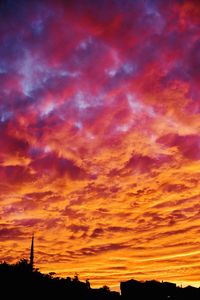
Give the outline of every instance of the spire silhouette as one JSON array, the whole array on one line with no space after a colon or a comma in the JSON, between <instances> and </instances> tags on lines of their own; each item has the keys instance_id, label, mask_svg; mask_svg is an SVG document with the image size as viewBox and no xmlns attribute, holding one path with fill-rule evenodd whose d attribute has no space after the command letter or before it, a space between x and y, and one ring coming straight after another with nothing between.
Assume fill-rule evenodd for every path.
<instances>
[{"instance_id":1,"label":"spire silhouette","mask_svg":"<svg viewBox=\"0 0 200 300\"><path fill-rule=\"evenodd\" d=\"M34 233L32 236L31 246L30 253L30 265L31 271L33 271L34 261Z\"/></svg>"}]
</instances>

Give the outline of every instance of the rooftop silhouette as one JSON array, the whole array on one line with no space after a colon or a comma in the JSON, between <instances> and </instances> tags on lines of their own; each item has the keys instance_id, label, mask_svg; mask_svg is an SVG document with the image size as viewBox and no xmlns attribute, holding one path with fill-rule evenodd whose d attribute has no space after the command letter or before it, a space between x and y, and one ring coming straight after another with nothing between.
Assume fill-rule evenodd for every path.
<instances>
[{"instance_id":1,"label":"rooftop silhouette","mask_svg":"<svg viewBox=\"0 0 200 300\"><path fill-rule=\"evenodd\" d=\"M0 265L0 277L1 295L6 295L6 299L42 299L40 298L49 299L54 299L101 300L116 300L120 299L125 300L131 300L135 299L141 300L145 299L162 300L168 299L179 300L200 300L200 288L197 288L190 286L184 288L176 286L176 284L168 282L159 282L154 280L142 282L133 279L120 283L120 288L121 294L115 291L111 291L107 285L97 289L91 288L89 280L85 282L80 281L76 274L73 278L69 277L65 278L54 277L55 273L43 274L36 268L34 268L34 236L32 236L30 254L30 261L23 259L14 264L9 264L3 261Z\"/></svg>"}]
</instances>

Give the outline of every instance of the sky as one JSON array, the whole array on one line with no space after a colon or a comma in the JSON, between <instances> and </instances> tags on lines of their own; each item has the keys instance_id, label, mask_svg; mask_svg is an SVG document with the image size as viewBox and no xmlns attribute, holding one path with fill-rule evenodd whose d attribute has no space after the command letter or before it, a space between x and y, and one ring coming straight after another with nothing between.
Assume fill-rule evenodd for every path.
<instances>
[{"instance_id":1,"label":"sky","mask_svg":"<svg viewBox=\"0 0 200 300\"><path fill-rule=\"evenodd\" d=\"M28 259L32 233L35 233L35 265L43 272L55 271L58 276L73 276L77 273L82 281L89 277L92 287L107 285L114 289L119 288L119 282L133 278L139 280L161 280L174 282L178 284L199 286L200 274L200 71L200 1L128 0L63 0L49 1L1 0L0 5L0 260L12 263L23 257Z\"/></svg>"}]
</instances>

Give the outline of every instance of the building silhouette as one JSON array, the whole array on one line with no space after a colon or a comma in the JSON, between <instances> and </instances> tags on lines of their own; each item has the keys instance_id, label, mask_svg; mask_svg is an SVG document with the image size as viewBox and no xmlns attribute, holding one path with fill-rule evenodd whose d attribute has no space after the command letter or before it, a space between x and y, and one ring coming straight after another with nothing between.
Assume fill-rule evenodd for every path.
<instances>
[{"instance_id":1,"label":"building silhouette","mask_svg":"<svg viewBox=\"0 0 200 300\"><path fill-rule=\"evenodd\" d=\"M31 299L44 299L53 300L57 299L80 300L171 300L200 300L200 288L197 288L190 286L184 288L176 286L176 283L164 282L159 282L155 280L145 281L139 281L132 279L120 282L120 289L121 293L115 291L111 291L107 285L100 288L91 288L88 278L85 282L79 280L78 276L75 274L74 278L69 277L65 278L55 277L56 273L42 274L38 268L34 268L34 233L31 238L30 253L30 260L22 259L14 264L8 264L5 262L0 263L0 297L3 299L27 299L27 295L31 295Z\"/></svg>"}]
</instances>

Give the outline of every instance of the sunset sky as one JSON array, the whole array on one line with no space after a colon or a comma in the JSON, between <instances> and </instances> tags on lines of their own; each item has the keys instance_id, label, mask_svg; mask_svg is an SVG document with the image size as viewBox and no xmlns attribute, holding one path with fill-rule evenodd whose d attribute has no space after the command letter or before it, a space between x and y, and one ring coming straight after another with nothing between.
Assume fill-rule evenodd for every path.
<instances>
[{"instance_id":1,"label":"sunset sky","mask_svg":"<svg viewBox=\"0 0 200 300\"><path fill-rule=\"evenodd\" d=\"M186 285L200 286L200 5L199 1L163 0L54 0L50 1L0 0L0 259L12 263L22 258L28 258L32 233L35 232L35 265L43 272L55 271L59 276L73 276L77 272L82 281L89 277L92 287L107 285L117 290L120 281L133 278L139 280L164 280Z\"/></svg>"}]
</instances>

